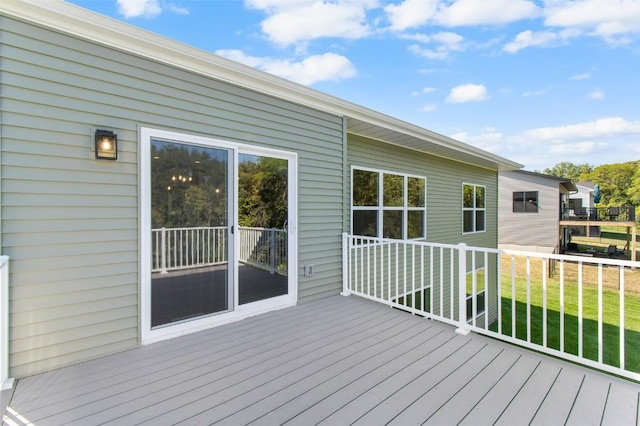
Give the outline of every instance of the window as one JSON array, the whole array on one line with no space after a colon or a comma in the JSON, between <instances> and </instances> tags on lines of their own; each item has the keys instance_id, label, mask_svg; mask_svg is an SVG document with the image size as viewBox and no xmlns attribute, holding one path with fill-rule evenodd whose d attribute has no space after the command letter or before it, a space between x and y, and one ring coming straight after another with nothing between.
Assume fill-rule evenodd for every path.
<instances>
[{"instance_id":1,"label":"window","mask_svg":"<svg viewBox=\"0 0 640 426\"><path fill-rule=\"evenodd\" d=\"M352 167L352 234L357 235L398 239L426 239L426 178L397 173Z\"/></svg>"},{"instance_id":2,"label":"window","mask_svg":"<svg viewBox=\"0 0 640 426\"><path fill-rule=\"evenodd\" d=\"M528 192L513 192L513 213L538 213L538 191L530 191Z\"/></svg>"},{"instance_id":3,"label":"window","mask_svg":"<svg viewBox=\"0 0 640 426\"><path fill-rule=\"evenodd\" d=\"M486 188L482 186L470 184L463 184L463 233L472 233L485 231L485 218L486 214L485 201L485 194Z\"/></svg>"}]
</instances>

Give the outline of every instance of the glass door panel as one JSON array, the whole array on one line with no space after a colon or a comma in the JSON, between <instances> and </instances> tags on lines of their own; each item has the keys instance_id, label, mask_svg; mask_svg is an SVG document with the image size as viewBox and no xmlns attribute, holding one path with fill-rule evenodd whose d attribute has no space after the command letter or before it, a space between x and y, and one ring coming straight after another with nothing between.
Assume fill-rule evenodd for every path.
<instances>
[{"instance_id":1,"label":"glass door panel","mask_svg":"<svg viewBox=\"0 0 640 426\"><path fill-rule=\"evenodd\" d=\"M231 150L151 139L151 233L152 257L151 280L151 328L159 327L226 311L232 309L232 284L230 267L229 218L230 194L229 181Z\"/></svg>"},{"instance_id":2,"label":"glass door panel","mask_svg":"<svg viewBox=\"0 0 640 426\"><path fill-rule=\"evenodd\" d=\"M238 300L240 305L288 294L288 161L284 159L240 153L238 164L238 205L239 241Z\"/></svg>"}]
</instances>

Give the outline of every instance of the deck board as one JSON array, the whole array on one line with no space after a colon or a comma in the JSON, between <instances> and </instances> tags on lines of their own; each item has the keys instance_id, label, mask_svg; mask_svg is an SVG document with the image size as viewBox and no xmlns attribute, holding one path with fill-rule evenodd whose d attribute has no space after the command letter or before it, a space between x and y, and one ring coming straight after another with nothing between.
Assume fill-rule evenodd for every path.
<instances>
[{"instance_id":1,"label":"deck board","mask_svg":"<svg viewBox=\"0 0 640 426\"><path fill-rule=\"evenodd\" d=\"M465 424L577 424L638 425L639 385L477 335L460 336L451 327L359 298L334 296L98 359L18 381L10 406L13 412L38 425L149 424L289 425Z\"/></svg>"},{"instance_id":2,"label":"deck board","mask_svg":"<svg viewBox=\"0 0 640 426\"><path fill-rule=\"evenodd\" d=\"M509 370L502 376L495 386L486 392L481 400L477 402L473 408L466 413L464 417L460 421L460 425L473 426L479 424L478 420L481 419L484 424L494 424L502 414L505 407L505 401L510 401L527 381L538 366L540 362L539 360L518 354L517 360L511 365Z\"/></svg>"},{"instance_id":3,"label":"deck board","mask_svg":"<svg viewBox=\"0 0 640 426\"><path fill-rule=\"evenodd\" d=\"M559 421L565 423L574 404L576 398L584 380L584 375L577 371L569 369L562 369L559 375L543 401L531 423L537 426Z\"/></svg>"},{"instance_id":4,"label":"deck board","mask_svg":"<svg viewBox=\"0 0 640 426\"><path fill-rule=\"evenodd\" d=\"M267 342L261 345L250 344L241 351L234 348L223 352L215 361L211 362L208 356L199 357L196 362L178 366L170 370L159 371L164 377L147 385L133 388L130 392L119 392L110 398L96 399L94 403L83 407L81 412L63 414L67 422L72 418L82 424L115 420L135 423L156 417L165 413L170 417L189 400L191 405L197 406L203 400L203 394L210 393L215 396L209 399L222 399L229 398L233 387L241 387L244 381L260 375L276 374L275 368L282 363L293 361L301 363L307 359L303 356L312 357L335 339L347 339L367 327L366 320L381 321L386 317L371 312L362 314L356 311L328 320L323 323L302 327L296 324L286 336L286 343L279 340ZM346 329L341 325L346 316L346 320L358 318L363 320L362 324Z\"/></svg>"},{"instance_id":5,"label":"deck board","mask_svg":"<svg viewBox=\"0 0 640 426\"><path fill-rule=\"evenodd\" d=\"M567 420L567 426L576 426L599 425L604 409L609 391L609 384L603 378L591 376L586 376Z\"/></svg>"}]
</instances>

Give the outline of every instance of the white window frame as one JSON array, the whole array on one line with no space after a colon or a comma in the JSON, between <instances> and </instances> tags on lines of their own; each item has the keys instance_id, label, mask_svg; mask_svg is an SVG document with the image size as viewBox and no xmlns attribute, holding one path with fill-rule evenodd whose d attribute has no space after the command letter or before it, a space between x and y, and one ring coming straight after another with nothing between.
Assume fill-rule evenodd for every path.
<instances>
[{"instance_id":1,"label":"white window frame","mask_svg":"<svg viewBox=\"0 0 640 426\"><path fill-rule=\"evenodd\" d=\"M462 227L462 234L470 234L481 233L486 232L486 216L487 194L486 185L483 185L466 182L463 182L461 189L462 213L462 219L461 223ZM473 186L473 199L474 207L465 207L464 202L464 192L465 186ZM465 231L464 222L464 212L471 211L473 219L473 231ZM481 187L484 189L484 207L480 208L476 206L476 188ZM476 214L479 211L484 211L483 220L484 221L482 230L477 230Z\"/></svg>"},{"instance_id":2,"label":"white window frame","mask_svg":"<svg viewBox=\"0 0 640 426\"><path fill-rule=\"evenodd\" d=\"M403 218L402 219L403 226L402 233L402 239L407 240L425 240L427 237L427 177L419 175L411 174L388 170L351 165L350 182L350 204L351 208L350 219L350 233L354 235L353 227L354 225L354 211L377 211L377 223L376 238L383 238L384 225L383 220L385 211L402 211ZM354 206L354 174L355 170L369 172L378 173L378 206ZM399 207L391 206L384 206L384 175L390 175L403 176L403 206ZM409 178L423 179L424 183L424 207L408 207L408 186ZM423 224L422 222L423 235L418 237L408 238L408 217L410 211L416 211L423 212Z\"/></svg>"},{"instance_id":3,"label":"white window frame","mask_svg":"<svg viewBox=\"0 0 640 426\"><path fill-rule=\"evenodd\" d=\"M298 261L297 216L297 205L298 159L296 153L227 141L185 133L140 127L139 136L140 196L139 200L140 244L140 314L139 318L140 330L140 340L143 345L173 338L282 308L293 306L297 303L298 291L298 278L296 273ZM233 150L233 170L238 170L238 153L245 153L286 159L288 163L288 186L289 190L288 205L289 216L288 229L288 253L289 275L288 294L244 305L238 305L238 276L233 274L233 287L234 303L229 312L208 316L177 324L156 328L151 328L151 222L150 217L151 207L150 142L152 138L191 144L224 148ZM233 235L234 261L233 269L237 270L239 248L238 243L239 233L235 231ZM238 220L236 206L229 206L233 219L229 224L237 224ZM232 199L237 200L238 195L236 185L229 185L235 190Z\"/></svg>"}]
</instances>

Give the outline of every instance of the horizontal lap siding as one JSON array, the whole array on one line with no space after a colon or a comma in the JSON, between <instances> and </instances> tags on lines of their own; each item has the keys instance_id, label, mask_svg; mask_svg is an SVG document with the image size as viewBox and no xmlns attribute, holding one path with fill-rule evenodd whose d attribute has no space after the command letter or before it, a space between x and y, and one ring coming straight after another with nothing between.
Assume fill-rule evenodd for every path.
<instances>
[{"instance_id":1,"label":"horizontal lap siding","mask_svg":"<svg viewBox=\"0 0 640 426\"><path fill-rule=\"evenodd\" d=\"M524 246L529 249L539 249L546 248L550 252L556 247L559 241L559 181L516 172L503 172L500 176L500 196L499 200L500 212L499 243L510 246ZM538 213L513 213L513 192L521 192L538 191Z\"/></svg>"},{"instance_id":2,"label":"horizontal lap siding","mask_svg":"<svg viewBox=\"0 0 640 426\"><path fill-rule=\"evenodd\" d=\"M348 166L370 167L395 172L419 175L427 177L427 240L433 242L451 243L456 244L462 242L476 246L497 247L497 172L476 167L413 151L350 135L348 142ZM487 224L487 232L462 235L462 182L486 186ZM350 185L350 180L346 183Z\"/></svg>"},{"instance_id":3,"label":"horizontal lap siding","mask_svg":"<svg viewBox=\"0 0 640 426\"><path fill-rule=\"evenodd\" d=\"M343 197L342 122L341 118L101 46L3 16L0 21L3 32L0 53L3 92L2 117L2 253L11 256L11 375L21 377L137 346L138 341L139 259L138 234L138 126L143 126L297 152L299 175L299 265L289 265L299 276L300 297L339 291ZM96 128L114 129L118 135L119 159L114 162L94 160L90 149L92 129ZM317 265L315 277L301 277L301 265L312 262Z\"/></svg>"},{"instance_id":4,"label":"horizontal lap siding","mask_svg":"<svg viewBox=\"0 0 640 426\"><path fill-rule=\"evenodd\" d=\"M451 244L465 243L470 246L497 247L497 225L498 179L497 172L386 144L350 134L348 141L348 153L347 162L349 166L369 167L394 172L425 176L427 180L427 241ZM462 234L462 182L472 184L486 186L486 232ZM449 301L449 291L447 287L449 275L445 273L444 299ZM439 279L439 261L434 266L435 278ZM491 318L495 317L497 306L491 306ZM497 264L491 260L491 270L495 271ZM350 224L350 218L348 214L344 221ZM444 268L449 270L449 263L445 262ZM349 177L347 185L351 184ZM440 298L436 295L438 303Z\"/></svg>"}]
</instances>

